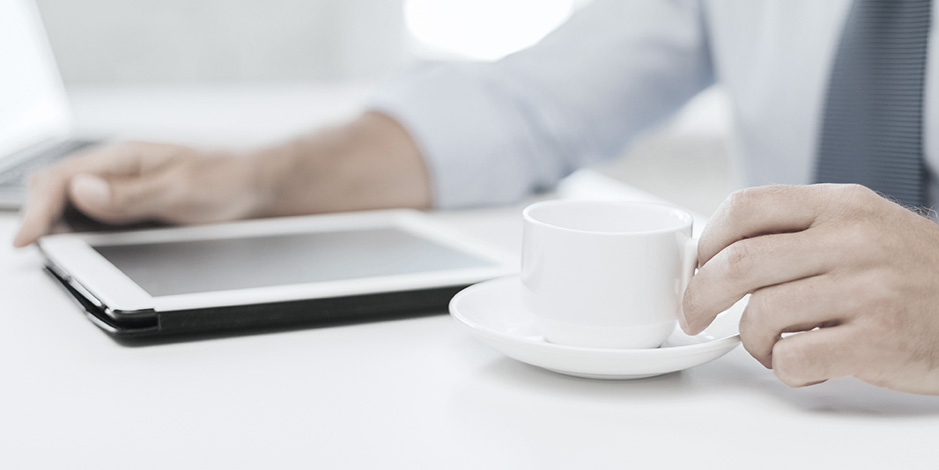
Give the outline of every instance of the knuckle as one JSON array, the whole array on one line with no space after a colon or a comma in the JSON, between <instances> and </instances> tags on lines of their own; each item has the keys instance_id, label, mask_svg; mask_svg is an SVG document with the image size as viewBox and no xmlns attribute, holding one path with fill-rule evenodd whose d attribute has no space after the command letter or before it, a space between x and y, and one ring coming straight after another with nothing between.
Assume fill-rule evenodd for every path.
<instances>
[{"instance_id":1,"label":"knuckle","mask_svg":"<svg viewBox=\"0 0 939 470\"><path fill-rule=\"evenodd\" d=\"M860 184L843 184L839 186L844 196L852 200L869 199L875 197L879 197L876 192L867 187Z\"/></svg>"},{"instance_id":2,"label":"knuckle","mask_svg":"<svg viewBox=\"0 0 939 470\"><path fill-rule=\"evenodd\" d=\"M860 215L866 215L871 213L876 203L884 198L868 187L858 184L840 184L834 186L835 194L834 199L849 212Z\"/></svg>"},{"instance_id":3,"label":"knuckle","mask_svg":"<svg viewBox=\"0 0 939 470\"><path fill-rule=\"evenodd\" d=\"M772 351L772 368L777 377L785 384L791 387L798 387L806 384L805 374L812 362L811 352L797 342L787 341L783 340L776 343Z\"/></svg>"},{"instance_id":4,"label":"knuckle","mask_svg":"<svg viewBox=\"0 0 939 470\"><path fill-rule=\"evenodd\" d=\"M850 223L841 228L841 232L838 237L837 243L851 252L861 254L866 253L870 250L864 250L865 247L869 247L870 242L877 236L873 231L871 227L864 223Z\"/></svg>"},{"instance_id":5,"label":"knuckle","mask_svg":"<svg viewBox=\"0 0 939 470\"><path fill-rule=\"evenodd\" d=\"M865 220L855 214L855 219L842 224L832 233L827 242L831 250L842 254L842 264L869 268L868 277L874 277L877 283L885 281L880 275L885 273L878 269L871 268L894 265L898 253L908 249L899 245L894 235L890 233L891 227ZM878 284L868 282L868 287L873 287Z\"/></svg>"},{"instance_id":6,"label":"knuckle","mask_svg":"<svg viewBox=\"0 0 939 470\"><path fill-rule=\"evenodd\" d=\"M745 328L743 317L741 317L740 328L739 330L740 338L745 350L755 358L761 362L763 358L764 353L756 337L753 333L754 330Z\"/></svg>"},{"instance_id":7,"label":"knuckle","mask_svg":"<svg viewBox=\"0 0 939 470\"><path fill-rule=\"evenodd\" d=\"M739 332L742 344L749 353L763 364L768 366L775 335L775 331L770 331L766 321L766 315L769 310L765 307L766 303L765 296L754 293L750 298L739 323Z\"/></svg>"},{"instance_id":8,"label":"knuckle","mask_svg":"<svg viewBox=\"0 0 939 470\"><path fill-rule=\"evenodd\" d=\"M762 297L755 294L750 297L739 323L739 330L742 339L745 336L749 338L753 338L757 332L761 331L764 323L762 316L764 311Z\"/></svg>"},{"instance_id":9,"label":"knuckle","mask_svg":"<svg viewBox=\"0 0 939 470\"><path fill-rule=\"evenodd\" d=\"M759 192L761 188L745 188L736 191L729 195L724 204L725 211L729 218L733 218L742 214L747 214L758 204L756 200Z\"/></svg>"},{"instance_id":10,"label":"knuckle","mask_svg":"<svg viewBox=\"0 0 939 470\"><path fill-rule=\"evenodd\" d=\"M723 260L723 268L724 274L729 281L740 281L746 279L753 263L753 252L751 244L748 240L740 240L726 247L721 253Z\"/></svg>"},{"instance_id":11,"label":"knuckle","mask_svg":"<svg viewBox=\"0 0 939 470\"><path fill-rule=\"evenodd\" d=\"M765 367L769 368L768 361L769 357L761 343L755 341L752 336L747 336L741 333L741 343L746 351L761 364Z\"/></svg>"},{"instance_id":12,"label":"knuckle","mask_svg":"<svg viewBox=\"0 0 939 470\"><path fill-rule=\"evenodd\" d=\"M778 369L773 369L778 379L784 384L791 388L798 388L803 387L806 383L795 378L781 374Z\"/></svg>"},{"instance_id":13,"label":"knuckle","mask_svg":"<svg viewBox=\"0 0 939 470\"><path fill-rule=\"evenodd\" d=\"M889 309L904 302L904 293L906 293L910 283L910 278L904 275L902 268L884 267L874 267L857 274L854 287L856 295L863 299L864 303L878 310Z\"/></svg>"},{"instance_id":14,"label":"knuckle","mask_svg":"<svg viewBox=\"0 0 939 470\"><path fill-rule=\"evenodd\" d=\"M682 296L682 311L686 317L696 317L701 306L701 300L699 295L699 291L693 284L689 284Z\"/></svg>"},{"instance_id":15,"label":"knuckle","mask_svg":"<svg viewBox=\"0 0 939 470\"><path fill-rule=\"evenodd\" d=\"M870 303L866 310L858 313L863 323L865 323L870 331L877 331L882 333L881 337L897 337L906 326L904 317L896 311L895 306L888 302L880 301L875 301Z\"/></svg>"}]
</instances>

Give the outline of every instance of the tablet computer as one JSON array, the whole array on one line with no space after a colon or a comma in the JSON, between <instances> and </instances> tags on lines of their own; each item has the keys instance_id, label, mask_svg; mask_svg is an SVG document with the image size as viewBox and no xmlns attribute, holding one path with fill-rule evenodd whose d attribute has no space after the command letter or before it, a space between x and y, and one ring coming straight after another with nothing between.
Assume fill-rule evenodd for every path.
<instances>
[{"instance_id":1,"label":"tablet computer","mask_svg":"<svg viewBox=\"0 0 939 470\"><path fill-rule=\"evenodd\" d=\"M319 323L368 320L435 312L444 313L450 297L462 287L518 270L512 258L441 224L422 212L407 210L376 211L253 220L221 224L108 233L73 233L45 236L37 242L49 272L64 286L97 325L114 336L136 338L307 326Z\"/></svg>"}]
</instances>

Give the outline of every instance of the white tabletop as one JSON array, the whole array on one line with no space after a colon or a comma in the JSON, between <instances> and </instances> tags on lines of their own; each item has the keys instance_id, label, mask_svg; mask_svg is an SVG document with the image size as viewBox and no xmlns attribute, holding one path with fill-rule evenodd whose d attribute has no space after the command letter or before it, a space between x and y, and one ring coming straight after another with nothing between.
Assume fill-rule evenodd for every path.
<instances>
[{"instance_id":1,"label":"white tabletop","mask_svg":"<svg viewBox=\"0 0 939 470\"><path fill-rule=\"evenodd\" d=\"M563 376L514 361L481 344L446 315L374 323L140 347L121 346L92 325L41 270L41 259L33 249L14 250L8 246L17 224L14 214L0 214L0 468L659 468L936 468L939 463L939 398L891 392L847 378L804 389L788 389L739 348L715 362L682 372L638 381L597 381ZM311 87L272 89L84 91L74 99L80 130L219 143L236 134L235 143L262 142L351 110L363 94L360 88ZM520 236L519 206L434 215L494 244L514 250ZM560 194L568 196L643 198L647 196L588 172L567 181ZM244 137L245 128L257 131L251 139Z\"/></svg>"}]
</instances>

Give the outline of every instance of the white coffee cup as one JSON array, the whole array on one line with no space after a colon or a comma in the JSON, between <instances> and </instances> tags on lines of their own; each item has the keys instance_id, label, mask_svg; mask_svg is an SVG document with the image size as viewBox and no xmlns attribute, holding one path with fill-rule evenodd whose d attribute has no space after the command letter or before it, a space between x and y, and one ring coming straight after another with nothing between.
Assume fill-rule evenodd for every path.
<instances>
[{"instance_id":1,"label":"white coffee cup","mask_svg":"<svg viewBox=\"0 0 939 470\"><path fill-rule=\"evenodd\" d=\"M596 348L652 348L660 346L675 328L682 295L697 265L697 241L692 238L692 215L678 208L660 203L607 201L553 200L533 204L523 211L524 224L522 270L523 297L545 339L551 343Z\"/></svg>"}]
</instances>

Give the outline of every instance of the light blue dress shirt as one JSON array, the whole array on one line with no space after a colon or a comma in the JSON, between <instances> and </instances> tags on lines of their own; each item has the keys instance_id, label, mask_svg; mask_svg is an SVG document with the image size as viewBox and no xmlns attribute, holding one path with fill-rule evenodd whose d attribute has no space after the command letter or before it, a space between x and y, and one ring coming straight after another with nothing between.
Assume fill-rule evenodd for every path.
<instances>
[{"instance_id":1,"label":"light blue dress shirt","mask_svg":"<svg viewBox=\"0 0 939 470\"><path fill-rule=\"evenodd\" d=\"M395 78L377 92L370 107L394 117L412 134L422 151L432 176L435 206L445 208L512 202L534 191L548 189L575 169L616 155L635 138L667 118L699 92L717 81L730 97L735 120L734 156L747 185L811 183L828 74L849 4L849 0L630 0L598 0L534 47L495 62L425 64ZM939 86L937 31L933 30L928 58L924 124L926 160L931 173L938 166ZM933 202L939 192L933 176L930 191Z\"/></svg>"}]
</instances>

